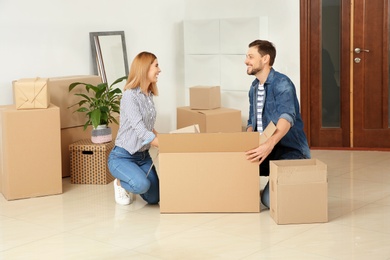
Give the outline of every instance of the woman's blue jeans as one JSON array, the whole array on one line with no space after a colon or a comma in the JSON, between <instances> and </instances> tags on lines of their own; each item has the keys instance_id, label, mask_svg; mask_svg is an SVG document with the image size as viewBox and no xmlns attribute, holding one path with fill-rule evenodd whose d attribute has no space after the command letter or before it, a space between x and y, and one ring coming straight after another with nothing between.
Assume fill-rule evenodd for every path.
<instances>
[{"instance_id":1,"label":"woman's blue jeans","mask_svg":"<svg viewBox=\"0 0 390 260\"><path fill-rule=\"evenodd\" d=\"M159 201L159 179L151 158L148 150L131 154L126 150L120 147L115 146L110 153L108 160L108 167L111 173L115 178L119 179L122 187L131 193L138 194L149 204L157 204Z\"/></svg>"},{"instance_id":2,"label":"woman's blue jeans","mask_svg":"<svg viewBox=\"0 0 390 260\"><path fill-rule=\"evenodd\" d=\"M305 157L302 153L294 149L289 148L285 147L275 146L274 149L265 160L261 163L259 167L260 171L260 176L269 176L270 169L269 164L270 166L270 160L276 160L297 159L310 159ZM268 208L270 208L269 182L268 181L262 193L261 200L262 204L266 206Z\"/></svg>"}]
</instances>

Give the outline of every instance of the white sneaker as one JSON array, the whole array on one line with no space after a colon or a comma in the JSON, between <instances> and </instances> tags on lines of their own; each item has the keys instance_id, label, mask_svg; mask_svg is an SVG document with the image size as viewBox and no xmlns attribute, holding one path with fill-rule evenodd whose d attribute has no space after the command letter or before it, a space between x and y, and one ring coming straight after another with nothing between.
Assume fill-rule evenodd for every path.
<instances>
[{"instance_id":1,"label":"white sneaker","mask_svg":"<svg viewBox=\"0 0 390 260\"><path fill-rule=\"evenodd\" d=\"M114 187L115 199L116 203L120 204L121 205L127 205L132 203L132 197L130 193L125 190L125 189L118 185L117 184L118 179L115 179L114 182Z\"/></svg>"}]
</instances>

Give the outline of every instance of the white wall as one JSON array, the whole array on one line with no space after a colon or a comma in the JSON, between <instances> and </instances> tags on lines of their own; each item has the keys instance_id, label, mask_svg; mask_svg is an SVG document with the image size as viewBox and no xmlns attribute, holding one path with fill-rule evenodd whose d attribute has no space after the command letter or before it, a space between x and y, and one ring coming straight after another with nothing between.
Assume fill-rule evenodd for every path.
<instances>
[{"instance_id":1,"label":"white wall","mask_svg":"<svg viewBox=\"0 0 390 260\"><path fill-rule=\"evenodd\" d=\"M0 0L0 7L0 105L13 104L12 80L29 77L48 77L93 74L89 37L89 32L125 30L129 64L137 53L144 50L151 51L157 55L162 70L159 79L160 96L155 98L158 114L156 127L161 133L174 129L176 124L176 106L181 104L185 100L184 83L183 19L190 19L268 16L269 24L269 39L275 43L278 51L275 67L290 76L296 85L299 93L299 0L272 0L241 0L150 0L146 1L132 0L99 1L91 0L75 1L35 0ZM249 77L245 73L242 77Z\"/></svg>"},{"instance_id":2,"label":"white wall","mask_svg":"<svg viewBox=\"0 0 390 260\"><path fill-rule=\"evenodd\" d=\"M200 19L223 18L267 16L269 28L268 29L269 41L273 42L276 46L277 51L277 55L274 66L275 69L287 74L293 81L299 92L300 70L300 44L299 40L300 36L299 23L299 0L274 0L270 1L264 0L243 0L239 1L233 0L186 0L185 13L185 19ZM300 94L298 91L298 98ZM244 61L242 61L244 67Z\"/></svg>"}]
</instances>

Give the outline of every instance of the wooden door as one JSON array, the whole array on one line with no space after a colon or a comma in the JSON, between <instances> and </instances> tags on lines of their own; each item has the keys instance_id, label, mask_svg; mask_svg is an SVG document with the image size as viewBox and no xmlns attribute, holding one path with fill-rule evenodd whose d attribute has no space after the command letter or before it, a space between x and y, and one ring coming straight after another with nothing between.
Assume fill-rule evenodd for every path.
<instances>
[{"instance_id":1,"label":"wooden door","mask_svg":"<svg viewBox=\"0 0 390 260\"><path fill-rule=\"evenodd\" d=\"M382 141L390 135L389 124L389 94L388 77L389 73L388 44L388 0L301 0L301 108L310 147L354 147L359 148L390 147L390 140Z\"/></svg>"},{"instance_id":2,"label":"wooden door","mask_svg":"<svg viewBox=\"0 0 390 260\"><path fill-rule=\"evenodd\" d=\"M389 108L389 55L388 0L354 0L354 17L352 53L353 81L353 117L352 119L353 147L390 147Z\"/></svg>"}]
</instances>

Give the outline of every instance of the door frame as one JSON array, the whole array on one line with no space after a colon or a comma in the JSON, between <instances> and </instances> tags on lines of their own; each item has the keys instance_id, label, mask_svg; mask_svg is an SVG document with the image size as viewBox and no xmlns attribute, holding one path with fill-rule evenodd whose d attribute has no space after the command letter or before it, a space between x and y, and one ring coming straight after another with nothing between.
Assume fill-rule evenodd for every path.
<instances>
[{"instance_id":1,"label":"door frame","mask_svg":"<svg viewBox=\"0 0 390 260\"><path fill-rule=\"evenodd\" d=\"M311 146L311 141L310 117L309 109L310 95L309 86L310 80L309 67L310 69L309 40L310 30L309 21L310 15L309 4L309 0L300 0L300 94L301 116L304 123L304 130L307 136L309 146Z\"/></svg>"}]
</instances>

